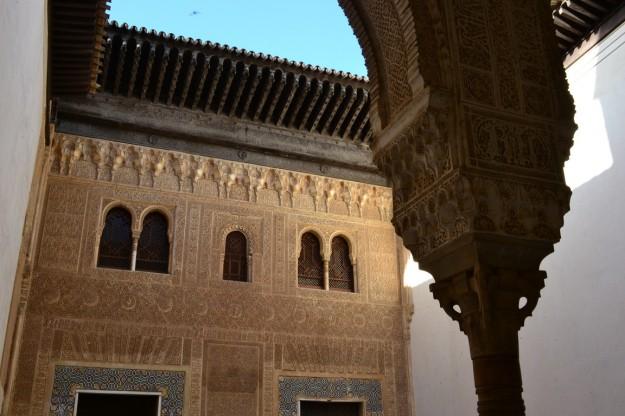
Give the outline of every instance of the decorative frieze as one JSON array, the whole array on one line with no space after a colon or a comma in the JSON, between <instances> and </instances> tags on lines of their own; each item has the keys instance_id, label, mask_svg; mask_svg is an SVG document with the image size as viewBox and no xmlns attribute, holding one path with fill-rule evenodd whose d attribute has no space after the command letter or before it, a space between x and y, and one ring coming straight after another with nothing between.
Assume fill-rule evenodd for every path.
<instances>
[{"instance_id":1,"label":"decorative frieze","mask_svg":"<svg viewBox=\"0 0 625 416\"><path fill-rule=\"evenodd\" d=\"M554 147L555 140L547 127L543 125L533 125L526 122L500 120L473 112L469 118L468 124L470 147L470 162L477 167L495 168L501 166L513 169L524 169L523 173L535 176L548 175L555 180L561 176L560 168Z\"/></svg>"},{"instance_id":2,"label":"decorative frieze","mask_svg":"<svg viewBox=\"0 0 625 416\"><path fill-rule=\"evenodd\" d=\"M385 187L347 181L207 157L64 134L56 134L51 149L50 172L55 175L79 177L96 180L138 186L166 191L191 193L215 198L237 200L266 205L296 208L347 216L371 218L371 211L377 212L377 220L390 221L392 211L391 190Z\"/></svg>"},{"instance_id":3,"label":"decorative frieze","mask_svg":"<svg viewBox=\"0 0 625 416\"><path fill-rule=\"evenodd\" d=\"M486 232L541 241L555 242L559 240L564 213L568 211L568 200L570 192L565 186L544 182L515 181L481 176L470 176L454 174L441 182L438 188L403 206L398 209L393 220L398 233L403 236L404 242L416 258L426 255L441 246L471 232Z\"/></svg>"}]
</instances>

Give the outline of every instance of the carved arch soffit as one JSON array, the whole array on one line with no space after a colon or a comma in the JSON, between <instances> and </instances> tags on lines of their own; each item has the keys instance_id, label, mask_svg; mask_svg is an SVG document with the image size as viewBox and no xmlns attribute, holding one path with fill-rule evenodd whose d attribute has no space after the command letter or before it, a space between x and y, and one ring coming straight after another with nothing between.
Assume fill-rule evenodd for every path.
<instances>
[{"instance_id":1,"label":"carved arch soffit","mask_svg":"<svg viewBox=\"0 0 625 416\"><path fill-rule=\"evenodd\" d=\"M327 233L324 233L312 226L307 226L298 231L296 242L296 248L295 252L298 257L300 253L302 248L302 238L306 233L310 233L314 235L318 240L320 245L320 254L323 260L329 260L330 250L329 245L327 241Z\"/></svg>"},{"instance_id":2,"label":"carved arch soffit","mask_svg":"<svg viewBox=\"0 0 625 416\"><path fill-rule=\"evenodd\" d=\"M173 240L174 220L174 214L171 208L166 207L159 205L150 205L142 210L138 218L137 225L137 230L141 231L143 227L143 223L147 215L151 213L156 212L162 214L167 220L168 224L168 238L171 244Z\"/></svg>"},{"instance_id":3,"label":"carved arch soffit","mask_svg":"<svg viewBox=\"0 0 625 416\"><path fill-rule=\"evenodd\" d=\"M225 255L226 240L228 235L233 232L237 231L242 233L245 237L247 241L247 247L248 255L255 255L258 248L258 244L256 242L253 234L246 226L237 224L225 226L221 231L218 249L220 255Z\"/></svg>"},{"instance_id":4,"label":"carved arch soffit","mask_svg":"<svg viewBox=\"0 0 625 416\"><path fill-rule=\"evenodd\" d=\"M98 226L97 233L99 237L103 232L108 214L111 210L117 208L121 208L125 210L130 214L131 218L131 230L135 230L141 222L141 220L132 205L125 202L117 200L106 202L105 203L98 221Z\"/></svg>"},{"instance_id":5,"label":"carved arch soffit","mask_svg":"<svg viewBox=\"0 0 625 416\"><path fill-rule=\"evenodd\" d=\"M358 251L357 243L357 239L351 232L344 230L337 230L331 234L327 244L328 248L328 252L327 255L329 260L331 253L332 241L337 237L343 238L348 244L350 261L354 266L357 262L357 255Z\"/></svg>"},{"instance_id":6,"label":"carved arch soffit","mask_svg":"<svg viewBox=\"0 0 625 416\"><path fill-rule=\"evenodd\" d=\"M338 0L361 46L370 79L371 107L371 120L374 131L379 133L401 114L412 101L421 97L429 84L449 86L449 49L441 11L435 0L373 0L369 1L355 0ZM432 75L432 80L426 79L419 67L427 68L426 75ZM420 54L419 51L422 44L427 53ZM419 35L426 32L427 36ZM415 22L415 15L419 20Z\"/></svg>"}]
</instances>

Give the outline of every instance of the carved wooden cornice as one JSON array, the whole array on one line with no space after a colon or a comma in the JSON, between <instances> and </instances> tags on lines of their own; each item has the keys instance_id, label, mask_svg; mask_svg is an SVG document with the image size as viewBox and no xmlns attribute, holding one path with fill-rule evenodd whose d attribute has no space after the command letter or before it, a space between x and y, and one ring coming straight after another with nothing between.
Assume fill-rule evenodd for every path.
<instances>
[{"instance_id":1,"label":"carved wooden cornice","mask_svg":"<svg viewBox=\"0 0 625 416\"><path fill-rule=\"evenodd\" d=\"M370 101L366 79L341 72L307 65L226 46L149 31L112 22L108 27L103 66L99 78L100 90L105 93L209 113L313 133L358 144L368 145L372 135L369 113Z\"/></svg>"},{"instance_id":2,"label":"carved wooden cornice","mask_svg":"<svg viewBox=\"0 0 625 416\"><path fill-rule=\"evenodd\" d=\"M375 207L381 221L390 221L392 213L392 196L390 188L289 171L189 154L63 134L55 134L50 151L50 174L75 177L152 188L166 191L183 192L262 204L264 199L258 197L262 191L272 191L278 198L279 206L291 208L296 207L294 200L301 196L313 202L309 208L315 211L361 217L366 207ZM345 208L337 211L330 209L336 201ZM206 189L215 189L213 194Z\"/></svg>"},{"instance_id":3,"label":"carved wooden cornice","mask_svg":"<svg viewBox=\"0 0 625 416\"><path fill-rule=\"evenodd\" d=\"M577 46L581 43L607 19L623 7L624 3L620 0L567 0L559 2L553 13L553 17L555 25L558 45L564 55L572 53Z\"/></svg>"},{"instance_id":4,"label":"carved wooden cornice","mask_svg":"<svg viewBox=\"0 0 625 416\"><path fill-rule=\"evenodd\" d=\"M103 47L102 40L105 34L105 28L107 20L108 0L92 0L78 2L74 0L51 0L49 10L49 37L50 61L49 65L51 92L52 96L79 95L83 96L90 93L95 93L97 87L96 80L102 59Z\"/></svg>"}]
</instances>

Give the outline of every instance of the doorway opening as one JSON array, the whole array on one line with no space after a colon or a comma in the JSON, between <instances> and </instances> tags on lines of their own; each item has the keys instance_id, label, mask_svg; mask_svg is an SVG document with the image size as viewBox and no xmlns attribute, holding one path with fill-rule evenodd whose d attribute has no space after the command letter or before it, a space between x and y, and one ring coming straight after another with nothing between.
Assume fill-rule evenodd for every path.
<instances>
[{"instance_id":1,"label":"doorway opening","mask_svg":"<svg viewBox=\"0 0 625 416\"><path fill-rule=\"evenodd\" d=\"M120 392L112 391L79 391L76 398L75 416L108 416L112 415L119 416L159 416L160 412L161 397L159 393Z\"/></svg>"},{"instance_id":2,"label":"doorway opening","mask_svg":"<svg viewBox=\"0 0 625 416\"><path fill-rule=\"evenodd\" d=\"M300 416L362 416L363 403L359 402L346 402L338 401L340 402L318 401L300 401Z\"/></svg>"}]
</instances>

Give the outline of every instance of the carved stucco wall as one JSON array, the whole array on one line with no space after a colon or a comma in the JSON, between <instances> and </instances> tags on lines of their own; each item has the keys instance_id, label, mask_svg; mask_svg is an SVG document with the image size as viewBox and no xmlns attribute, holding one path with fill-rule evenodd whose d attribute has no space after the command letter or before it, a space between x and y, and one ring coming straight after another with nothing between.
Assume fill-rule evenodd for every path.
<instances>
[{"instance_id":1,"label":"carved stucco wall","mask_svg":"<svg viewBox=\"0 0 625 416\"><path fill-rule=\"evenodd\" d=\"M44 415L49 409L55 365L135 368L186 372L184 415L277 415L279 378L320 376L336 379L367 379L380 381L385 415L409 415L410 395L404 303L398 270L396 237L388 216L391 210L390 189L279 170L72 136L56 135L50 154L50 168L37 257L32 275L23 287L28 295L25 326L11 411L15 415ZM97 240L104 208L114 200L123 203L137 216L148 207L160 206L173 215L173 239L171 275L96 268ZM303 230L314 227L328 247L332 234L339 230L351 240L357 265L358 294L297 288L297 241ZM220 274L225 231L239 226L249 235L252 254L252 280L248 283L223 281Z\"/></svg>"}]
</instances>

